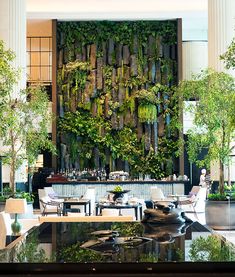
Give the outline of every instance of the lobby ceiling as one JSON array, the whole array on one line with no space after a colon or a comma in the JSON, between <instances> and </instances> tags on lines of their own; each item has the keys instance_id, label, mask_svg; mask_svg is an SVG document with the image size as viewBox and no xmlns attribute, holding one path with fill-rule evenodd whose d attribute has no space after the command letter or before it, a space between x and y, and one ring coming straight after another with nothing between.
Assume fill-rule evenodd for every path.
<instances>
[{"instance_id":1,"label":"lobby ceiling","mask_svg":"<svg viewBox=\"0 0 235 277\"><path fill-rule=\"evenodd\" d=\"M27 12L28 18L54 18L66 20L77 19L135 19L138 17L151 19L168 18L173 18L185 16L194 17L204 17L207 13L207 0L133 0L48 0L27 0Z\"/></svg>"},{"instance_id":2,"label":"lobby ceiling","mask_svg":"<svg viewBox=\"0 0 235 277\"><path fill-rule=\"evenodd\" d=\"M70 20L154 20L163 19L182 18L183 26L183 40L207 40L207 0L39 0L26 0L27 6L27 19L47 19Z\"/></svg>"}]
</instances>

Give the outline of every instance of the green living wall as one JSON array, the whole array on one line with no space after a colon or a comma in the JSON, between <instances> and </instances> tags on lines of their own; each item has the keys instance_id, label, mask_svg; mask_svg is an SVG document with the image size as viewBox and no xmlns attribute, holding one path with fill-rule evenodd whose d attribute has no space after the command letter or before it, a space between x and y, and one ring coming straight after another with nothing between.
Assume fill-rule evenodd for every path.
<instances>
[{"instance_id":1,"label":"green living wall","mask_svg":"<svg viewBox=\"0 0 235 277\"><path fill-rule=\"evenodd\" d=\"M177 20L171 21L114 21L64 22L58 22L57 31L57 52L58 56L57 81L59 128L58 143L59 156L58 163L60 168L99 168L109 165L111 170L129 170L133 176L139 173L150 174L156 179L172 173L173 170L177 170L176 158L178 151L177 121L175 117L178 111L173 92L173 86L177 84Z\"/></svg>"}]
</instances>

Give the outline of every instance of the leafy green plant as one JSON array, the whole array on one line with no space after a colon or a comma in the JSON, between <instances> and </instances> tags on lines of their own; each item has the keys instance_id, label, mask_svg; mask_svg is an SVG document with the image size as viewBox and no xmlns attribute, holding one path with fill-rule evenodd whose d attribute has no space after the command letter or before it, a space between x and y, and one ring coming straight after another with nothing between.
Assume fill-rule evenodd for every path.
<instances>
[{"instance_id":1,"label":"leafy green plant","mask_svg":"<svg viewBox=\"0 0 235 277\"><path fill-rule=\"evenodd\" d=\"M225 194L215 193L210 193L212 194L208 194L207 198L210 200L217 201L222 201L227 200L226 194L224 193Z\"/></svg>"},{"instance_id":2,"label":"leafy green plant","mask_svg":"<svg viewBox=\"0 0 235 277\"><path fill-rule=\"evenodd\" d=\"M225 191L228 191L235 192L235 184L227 185L229 184L225 183L224 188Z\"/></svg>"},{"instance_id":3,"label":"leafy green plant","mask_svg":"<svg viewBox=\"0 0 235 277\"><path fill-rule=\"evenodd\" d=\"M15 196L13 197L16 198L22 198L26 199L27 202L33 202L34 200L34 195L32 193L21 191L23 192L16 192Z\"/></svg>"},{"instance_id":4,"label":"leafy green plant","mask_svg":"<svg viewBox=\"0 0 235 277\"><path fill-rule=\"evenodd\" d=\"M40 244L38 238L37 239L38 234L36 231L35 233L28 236L25 243L24 241L17 250L16 261L22 263L47 263L56 261L54 256L48 257L44 249L40 247Z\"/></svg>"},{"instance_id":5,"label":"leafy green plant","mask_svg":"<svg viewBox=\"0 0 235 277\"><path fill-rule=\"evenodd\" d=\"M20 76L19 71L11 66L11 62L15 59L14 54L10 51L5 51L4 46L2 41L0 41L0 70L0 119L1 123L0 138L4 147L2 151L1 155L5 156L3 162L10 165L10 187L14 193L16 188L15 181L15 175L16 171L26 158L30 164L36 159L40 149L48 149L55 152L55 148L49 138L48 139L47 127L51 119L51 115L45 112L48 108L49 101L46 92L40 87L30 87L26 89L15 92L13 87L18 84L18 79Z\"/></svg>"},{"instance_id":6,"label":"leafy green plant","mask_svg":"<svg viewBox=\"0 0 235 277\"><path fill-rule=\"evenodd\" d=\"M96 22L58 22L58 47L64 54L64 65L60 65L58 72L58 83L61 96L60 106L66 111L71 111L69 116L66 112L64 118L60 119L59 128L64 135L72 163L79 162L80 167L93 167L99 159L99 164L109 164L112 170L114 160L121 160L128 164L131 172L134 176L140 170L146 174L151 174L153 178L162 178L166 172L166 165L173 161L176 155L176 151L172 145L177 145L177 118L172 115L178 113L176 100L170 96L174 93L171 87L176 82L175 73L175 58L169 58L163 57L163 51L173 48L177 42L177 21L164 21L160 22L148 21L131 22L127 21L114 22L98 21ZM68 63L68 52L79 59ZM94 65L96 57L96 68L91 68L90 63ZM165 131L157 133L161 126ZM170 143L162 143L165 137ZM154 135L149 136L154 128ZM145 127L147 123L149 132ZM158 119L162 124L157 124Z\"/></svg>"},{"instance_id":7,"label":"leafy green plant","mask_svg":"<svg viewBox=\"0 0 235 277\"><path fill-rule=\"evenodd\" d=\"M115 22L106 21L84 22L58 22L58 35L64 34L63 38L59 42L65 45L70 50L74 45L75 40L81 41L83 45L91 44L97 42L106 41L110 38L113 38L115 42L125 44L133 47L133 38L136 34L140 37L139 41L140 41L141 46L145 46L148 39L151 34L155 37L162 37L163 42L169 44L174 44L177 42L176 29L176 22L170 20L162 22L156 21L139 21L133 23L129 21L123 21ZM78 52L81 52L81 48L77 48ZM99 55L103 54L100 50ZM61 47L62 45L58 45Z\"/></svg>"},{"instance_id":8,"label":"leafy green plant","mask_svg":"<svg viewBox=\"0 0 235 277\"><path fill-rule=\"evenodd\" d=\"M200 167L203 166L209 167L211 162L215 161L219 161L219 170L220 174L219 181L219 193L224 194L224 165L228 164L229 160L229 156L234 147L230 143L234 140L235 134L234 105L235 105L235 82L232 76L222 72L218 72L211 70L204 70L198 75L194 76L193 80L187 81L182 81L179 86L177 96L185 100L196 99L196 105L189 105L189 109L194 115L194 128L188 132L188 142L187 149L190 161L197 163ZM207 153L202 160L198 159L199 155L203 149L207 149Z\"/></svg>"},{"instance_id":9,"label":"leafy green plant","mask_svg":"<svg viewBox=\"0 0 235 277\"><path fill-rule=\"evenodd\" d=\"M139 103L138 110L138 117L141 123L142 122L154 123L157 119L157 109L156 105L159 104L159 100L156 96L154 92L150 90L149 91L147 90L142 89L136 93L136 98L137 98Z\"/></svg>"},{"instance_id":10,"label":"leafy green plant","mask_svg":"<svg viewBox=\"0 0 235 277\"><path fill-rule=\"evenodd\" d=\"M99 253L89 249L85 249L80 247L81 243L77 243L70 246L62 248L62 249L59 254L59 259L66 263L71 262L94 262L99 262L103 261L104 257Z\"/></svg>"},{"instance_id":11,"label":"leafy green plant","mask_svg":"<svg viewBox=\"0 0 235 277\"><path fill-rule=\"evenodd\" d=\"M144 262L142 263L148 262L152 263L154 262L158 262L158 257L157 255L152 253L147 253L149 254L141 254L140 257L139 262Z\"/></svg>"},{"instance_id":12,"label":"leafy green plant","mask_svg":"<svg viewBox=\"0 0 235 277\"><path fill-rule=\"evenodd\" d=\"M9 198L25 198L27 202L33 202L34 200L34 195L31 193L17 190L14 192L9 186L5 186L3 189L3 192L1 196L0 194L0 202L4 202Z\"/></svg>"},{"instance_id":13,"label":"leafy green plant","mask_svg":"<svg viewBox=\"0 0 235 277\"><path fill-rule=\"evenodd\" d=\"M144 231L144 228L142 224L136 222L134 225L133 222L129 223L130 222L122 223L124 222L120 223L117 222L112 224L111 229L118 232L120 236L142 236Z\"/></svg>"},{"instance_id":14,"label":"leafy green plant","mask_svg":"<svg viewBox=\"0 0 235 277\"><path fill-rule=\"evenodd\" d=\"M235 68L235 38L234 38L228 48L226 52L222 55L221 54L221 59L224 60L225 64L226 64L226 68Z\"/></svg>"},{"instance_id":15,"label":"leafy green plant","mask_svg":"<svg viewBox=\"0 0 235 277\"><path fill-rule=\"evenodd\" d=\"M193 240L191 245L190 247L189 254L190 260L194 262L211 261L211 262L234 261L235 255L235 250L232 244L222 241L220 237L215 235L210 235L207 237L201 237L201 236Z\"/></svg>"}]
</instances>

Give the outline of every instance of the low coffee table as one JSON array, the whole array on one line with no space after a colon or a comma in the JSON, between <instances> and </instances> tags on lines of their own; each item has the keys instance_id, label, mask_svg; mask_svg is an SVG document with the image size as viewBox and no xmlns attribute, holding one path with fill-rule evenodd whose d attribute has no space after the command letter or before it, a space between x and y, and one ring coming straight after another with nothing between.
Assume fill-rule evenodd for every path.
<instances>
[{"instance_id":1,"label":"low coffee table","mask_svg":"<svg viewBox=\"0 0 235 277\"><path fill-rule=\"evenodd\" d=\"M87 204L89 207L89 215L91 215L91 201L88 199L76 199L70 198L72 199L65 200L63 203L63 215L67 215L67 211L70 209L71 209L71 205L83 205L84 207L84 211L86 215L87 211Z\"/></svg>"},{"instance_id":2,"label":"low coffee table","mask_svg":"<svg viewBox=\"0 0 235 277\"><path fill-rule=\"evenodd\" d=\"M96 207L96 215L101 214L103 209L119 209L119 215L122 215L121 212L122 209L134 209L135 211L135 215L137 221L138 219L138 209L139 211L139 217L141 221L142 219L142 204L139 203L137 204L132 205L128 204L116 204L112 203L108 204L104 204L98 203Z\"/></svg>"}]
</instances>

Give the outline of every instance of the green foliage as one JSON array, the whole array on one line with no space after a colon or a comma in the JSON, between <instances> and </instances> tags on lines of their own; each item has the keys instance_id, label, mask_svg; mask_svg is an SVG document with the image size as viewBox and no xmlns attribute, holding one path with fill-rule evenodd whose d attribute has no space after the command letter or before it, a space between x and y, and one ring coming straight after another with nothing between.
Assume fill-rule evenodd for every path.
<instances>
[{"instance_id":1,"label":"green foliage","mask_svg":"<svg viewBox=\"0 0 235 277\"><path fill-rule=\"evenodd\" d=\"M156 122L157 118L157 109L155 105L151 104L145 105L147 104L140 104L138 107L138 117L141 123L142 122L152 123Z\"/></svg>"},{"instance_id":2,"label":"green foliage","mask_svg":"<svg viewBox=\"0 0 235 277\"><path fill-rule=\"evenodd\" d=\"M125 222L119 223L117 222L112 224L111 229L118 232L120 236L142 236L144 231L144 229L143 224L135 222L133 225L133 222Z\"/></svg>"},{"instance_id":3,"label":"green foliage","mask_svg":"<svg viewBox=\"0 0 235 277\"><path fill-rule=\"evenodd\" d=\"M61 250L59 255L59 259L66 263L77 262L75 263L81 262L85 263L90 262L95 262L93 261L100 262L104 260L103 256L99 253L89 249L85 249L80 247L80 243L77 243L70 246L66 247L65 247Z\"/></svg>"},{"instance_id":4,"label":"green foliage","mask_svg":"<svg viewBox=\"0 0 235 277\"><path fill-rule=\"evenodd\" d=\"M223 201L227 200L225 192L224 194L216 193L212 193L214 194L208 194L207 198L208 200L217 201Z\"/></svg>"},{"instance_id":5,"label":"green foliage","mask_svg":"<svg viewBox=\"0 0 235 277\"><path fill-rule=\"evenodd\" d=\"M28 236L26 240L26 242L22 243L17 251L16 260L17 262L22 263L46 263L53 262L55 259L55 257L47 257L46 253L44 249L40 247L40 244L38 238L37 239L38 234L35 232L35 233Z\"/></svg>"},{"instance_id":6,"label":"green foliage","mask_svg":"<svg viewBox=\"0 0 235 277\"><path fill-rule=\"evenodd\" d=\"M149 253L147 254L141 254L140 257L139 262L146 263L146 262L153 263L158 262L158 255L156 254Z\"/></svg>"},{"instance_id":7,"label":"green foliage","mask_svg":"<svg viewBox=\"0 0 235 277\"><path fill-rule=\"evenodd\" d=\"M224 60L227 69L234 68L235 68L235 38L234 38L228 48L226 52L222 55L221 54L221 59Z\"/></svg>"},{"instance_id":8,"label":"green foliage","mask_svg":"<svg viewBox=\"0 0 235 277\"><path fill-rule=\"evenodd\" d=\"M4 97L7 96L9 91L12 91L13 89L14 84L18 82L17 81L19 77L19 71L15 70L16 69L12 66L12 62L13 62L15 58L15 54L9 49L10 50L5 50L5 46L3 41L1 39L0 42L0 108L8 100ZM0 114L2 112L1 108L0 110Z\"/></svg>"},{"instance_id":9,"label":"green foliage","mask_svg":"<svg viewBox=\"0 0 235 277\"><path fill-rule=\"evenodd\" d=\"M27 202L33 202L34 200L34 195L31 193L16 190L16 192L13 191L9 186L5 186L3 189L3 192L1 196L0 194L0 202L5 202L7 199L12 198L21 198L26 199Z\"/></svg>"},{"instance_id":10,"label":"green foliage","mask_svg":"<svg viewBox=\"0 0 235 277\"><path fill-rule=\"evenodd\" d=\"M123 190L123 189L119 184L118 186L114 186L116 187L112 190L115 192L122 192Z\"/></svg>"},{"instance_id":11,"label":"green foliage","mask_svg":"<svg viewBox=\"0 0 235 277\"><path fill-rule=\"evenodd\" d=\"M94 163L94 155L98 153L100 160L107 159L110 153L112 158L104 163L111 163L111 159L120 159L128 162L131 171L135 175L138 170L159 179L165 175L166 164L176 156L175 147L169 147L174 152L166 151L165 146L172 145L179 146L173 137L177 137L177 116L172 117L174 112L178 113L177 102L172 96L173 92L170 88L176 81L174 77L175 67L175 61L162 56L163 48L167 44L173 48L177 42L177 25L175 20L159 22L153 21L143 21L133 22L129 21L111 22L104 21L82 22L58 22L58 48L63 50L68 60L67 53L71 52L69 59L81 54L83 62L78 61L70 62L58 70L58 84L61 88L64 101L63 105L66 111L72 111L60 120L59 127L61 133L65 134L70 156L72 162L79 161L82 168L88 162L91 168ZM137 115L139 123L156 123L159 115L163 118L165 131L163 135L159 140L163 141L166 136L170 144L159 142L153 151L146 151L144 139L137 138ZM96 48L96 57L103 58L103 63L99 69L99 90L97 83L98 67L95 72L90 68L91 56L90 48L93 43ZM134 67L119 60L117 50L127 46L133 58ZM164 85L155 82L156 78L164 81ZM114 49L111 54L108 45L114 45ZM158 67L158 75L154 70ZM121 123L124 117L124 124Z\"/></svg>"},{"instance_id":12,"label":"green foliage","mask_svg":"<svg viewBox=\"0 0 235 277\"><path fill-rule=\"evenodd\" d=\"M25 191L17 192L16 190L15 198L21 198L26 199L27 202L33 202L34 200L34 195L32 193L24 192Z\"/></svg>"},{"instance_id":13,"label":"green foliage","mask_svg":"<svg viewBox=\"0 0 235 277\"><path fill-rule=\"evenodd\" d=\"M229 184L225 183L224 188L225 191L230 191L235 192L235 184L227 185Z\"/></svg>"},{"instance_id":14,"label":"green foliage","mask_svg":"<svg viewBox=\"0 0 235 277\"><path fill-rule=\"evenodd\" d=\"M165 171L163 167L161 166L164 164L164 160L162 155L159 153L155 153L152 148L146 155L141 154L143 155L136 156L132 159L135 160L131 163L132 167L132 174L137 177L139 173L148 174L152 176L157 179L160 179L165 176Z\"/></svg>"},{"instance_id":15,"label":"green foliage","mask_svg":"<svg viewBox=\"0 0 235 277\"><path fill-rule=\"evenodd\" d=\"M79 142L80 146L77 150L80 157L87 159L91 158L92 154L92 150L94 147L98 147L99 151L104 153L106 146L110 149L114 158L121 158L124 160L129 160L131 155L135 150L135 146L137 142L136 134L129 128L127 127L119 131L112 130L110 122L106 121L100 117L91 117L89 113L83 110L79 110L74 113L66 113L64 118L59 121L59 128L61 132L68 132L79 137L80 138Z\"/></svg>"},{"instance_id":16,"label":"green foliage","mask_svg":"<svg viewBox=\"0 0 235 277\"><path fill-rule=\"evenodd\" d=\"M201 237L201 236L193 240L193 241L190 248L189 253L190 260L194 262L202 262L206 261L215 262L223 262L234 261L235 255L234 247L230 244L221 240L221 237L214 235L210 235L207 237Z\"/></svg>"},{"instance_id":17,"label":"green foliage","mask_svg":"<svg viewBox=\"0 0 235 277\"><path fill-rule=\"evenodd\" d=\"M58 35L64 34L63 40L60 40L70 49L74 44L75 40L81 41L82 45L91 44L97 42L104 41L108 41L111 37L116 42L132 46L133 37L135 36L139 37L139 41L144 47L150 35L157 37L162 37L163 43L174 44L177 42L176 31L176 21L166 21L162 22L158 21L137 21L139 22L123 21L116 22L108 21L94 21L92 22L58 22ZM59 47L63 47L60 44Z\"/></svg>"},{"instance_id":18,"label":"green foliage","mask_svg":"<svg viewBox=\"0 0 235 277\"><path fill-rule=\"evenodd\" d=\"M103 72L105 87L106 93L110 93L112 88L112 74L113 66L109 66L107 65L103 67Z\"/></svg>"},{"instance_id":19,"label":"green foliage","mask_svg":"<svg viewBox=\"0 0 235 277\"><path fill-rule=\"evenodd\" d=\"M141 104L144 105L148 105L150 104L155 105L159 104L159 100L160 101L155 94L156 93L152 90L147 90L143 89L141 90L136 93L136 97Z\"/></svg>"},{"instance_id":20,"label":"green foliage","mask_svg":"<svg viewBox=\"0 0 235 277\"><path fill-rule=\"evenodd\" d=\"M221 164L220 169L220 193L223 193L224 178L223 165L228 163L230 154L233 148L231 143L235 137L235 121L234 116L235 94L235 82L232 76L222 72L218 72L211 70L205 70L189 81L182 81L179 86L176 95L182 99L187 100L192 99L196 99L196 105L189 105L189 110L195 115L194 120L194 128L189 131L188 135L188 150L189 158L192 162L196 162L200 166L209 166L210 162L218 160ZM203 149L207 149L208 151L204 158L200 161L198 157Z\"/></svg>"},{"instance_id":21,"label":"green foliage","mask_svg":"<svg viewBox=\"0 0 235 277\"><path fill-rule=\"evenodd\" d=\"M0 41L0 120L1 124L0 135L4 149L1 154L1 155L5 156L3 162L10 165L10 186L14 193L15 191L15 171L27 158L30 165L36 159L40 149L48 149L55 152L55 148L48 138L47 128L52 116L48 113L47 113L49 102L46 92L40 87L30 87L26 89L18 91L14 91L14 85L16 88L20 75L17 69L13 68L11 64L15 57L11 50L5 51L2 41Z\"/></svg>"},{"instance_id":22,"label":"green foliage","mask_svg":"<svg viewBox=\"0 0 235 277\"><path fill-rule=\"evenodd\" d=\"M88 78L88 74L90 69L90 67L89 63L85 62L80 62L76 60L73 62L71 62L67 63L64 69L67 75L67 77L70 83L75 84L75 91L77 91L79 89L84 90Z\"/></svg>"},{"instance_id":23,"label":"green foliage","mask_svg":"<svg viewBox=\"0 0 235 277\"><path fill-rule=\"evenodd\" d=\"M130 164L132 175L138 175L138 172L146 174L150 174L155 178L160 178L165 176L165 169L164 164L166 165L173 156L177 156L179 152L179 141L168 138L163 138L159 139L159 149L157 153L152 149L147 153L144 150L141 142L138 142L136 133L132 128L125 126L120 130L113 130L110 122L100 117L91 117L89 112L83 110L79 110L74 113L69 112L65 114L64 118L61 118L58 125L61 133L68 133L70 138L70 148L72 149L71 154L74 160L78 155L80 159L92 161L93 155L92 148L97 147L101 156L105 156L105 149L108 148L110 150L111 154L114 159L119 158L126 161Z\"/></svg>"}]
</instances>

